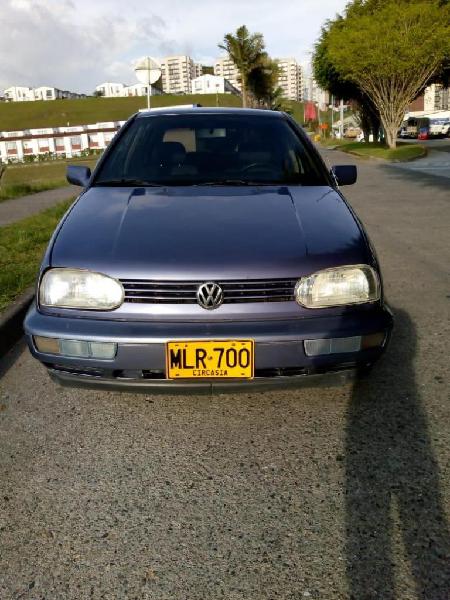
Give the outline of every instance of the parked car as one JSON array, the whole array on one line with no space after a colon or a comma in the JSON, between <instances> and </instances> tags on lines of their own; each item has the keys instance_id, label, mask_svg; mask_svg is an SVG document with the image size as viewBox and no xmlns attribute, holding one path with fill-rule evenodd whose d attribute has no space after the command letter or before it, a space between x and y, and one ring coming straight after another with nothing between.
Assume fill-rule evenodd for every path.
<instances>
[{"instance_id":1,"label":"parked car","mask_svg":"<svg viewBox=\"0 0 450 600\"><path fill-rule=\"evenodd\" d=\"M413 138L417 138L419 133L418 128L418 119L413 117L409 117L406 123L406 129L404 135L401 137Z\"/></svg>"},{"instance_id":2,"label":"parked car","mask_svg":"<svg viewBox=\"0 0 450 600\"><path fill-rule=\"evenodd\" d=\"M358 127L350 127L345 130L344 134L344 138L351 139L357 139L358 137L362 132L360 128Z\"/></svg>"},{"instance_id":3,"label":"parked car","mask_svg":"<svg viewBox=\"0 0 450 600\"><path fill-rule=\"evenodd\" d=\"M51 239L40 269L35 300L23 324L31 353L46 366L52 378L63 384L126 389L249 389L298 384L320 375L352 372L372 365L387 347L393 319L384 299L381 275L375 252L362 225L339 189L356 181L356 166L340 165L328 170L309 138L288 114L270 111L212 108L168 108L139 112L125 124L102 156L92 175L87 167L69 166L67 180L84 189L63 218Z\"/></svg>"},{"instance_id":4,"label":"parked car","mask_svg":"<svg viewBox=\"0 0 450 600\"><path fill-rule=\"evenodd\" d=\"M423 139L436 138L446 137L449 133L450 127L450 122L448 118L444 117L428 116L430 117L424 117L418 120L419 128L420 132L419 135L419 139ZM427 134L427 138L420 137L420 133L424 132L428 133Z\"/></svg>"}]
</instances>

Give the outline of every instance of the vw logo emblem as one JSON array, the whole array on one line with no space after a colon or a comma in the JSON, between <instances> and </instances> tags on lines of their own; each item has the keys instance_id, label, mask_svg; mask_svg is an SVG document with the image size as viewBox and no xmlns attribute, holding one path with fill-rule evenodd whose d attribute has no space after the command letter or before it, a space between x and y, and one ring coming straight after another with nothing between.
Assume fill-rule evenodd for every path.
<instances>
[{"instance_id":1,"label":"vw logo emblem","mask_svg":"<svg viewBox=\"0 0 450 600\"><path fill-rule=\"evenodd\" d=\"M223 291L221 287L216 283L212 282L207 282L200 285L197 290L197 301L200 306L205 309L210 310L218 308L223 302Z\"/></svg>"}]
</instances>

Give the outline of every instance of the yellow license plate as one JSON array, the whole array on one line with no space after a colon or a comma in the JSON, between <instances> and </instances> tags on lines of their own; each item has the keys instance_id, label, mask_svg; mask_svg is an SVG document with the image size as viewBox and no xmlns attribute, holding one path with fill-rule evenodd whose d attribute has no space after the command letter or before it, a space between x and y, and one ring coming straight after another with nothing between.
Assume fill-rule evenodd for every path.
<instances>
[{"instance_id":1,"label":"yellow license plate","mask_svg":"<svg viewBox=\"0 0 450 600\"><path fill-rule=\"evenodd\" d=\"M225 340L211 341L191 341L167 342L166 347L166 379L196 378L201 379L232 378L242 378L249 379L254 377L254 340Z\"/></svg>"}]
</instances>

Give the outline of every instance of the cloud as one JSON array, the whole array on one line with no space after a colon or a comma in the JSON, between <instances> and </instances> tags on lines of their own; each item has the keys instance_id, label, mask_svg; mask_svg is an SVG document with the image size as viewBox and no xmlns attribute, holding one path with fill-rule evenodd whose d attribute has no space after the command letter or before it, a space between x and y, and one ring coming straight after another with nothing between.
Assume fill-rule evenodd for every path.
<instances>
[{"instance_id":1,"label":"cloud","mask_svg":"<svg viewBox=\"0 0 450 600\"><path fill-rule=\"evenodd\" d=\"M134 79L131 65L131 55L150 40L155 48L164 47L165 22L158 16L152 15L138 19L123 16L114 12L99 13L92 21L79 20L75 4L70 0L3 0L7 5L2 7L2 33L0 37L0 56L4 57L0 64L0 88L12 85L53 85L58 87L89 92L109 74L127 80ZM127 53L130 58L126 60Z\"/></svg>"},{"instance_id":2,"label":"cloud","mask_svg":"<svg viewBox=\"0 0 450 600\"><path fill-rule=\"evenodd\" d=\"M100 83L111 79L131 84L135 81L132 64L134 58L145 55L159 57L174 54L189 54L196 60L210 65L221 52L218 47L224 35L245 23L251 31L259 31L264 34L268 51L273 56L292 56L304 62L309 58L309 53L324 21L344 9L347 0L279 0L274 4L273 0L197 0L191 3L184 0L119 0L0 0L1 7L0 56L0 89L13 85L53 85L60 88L90 93Z\"/></svg>"}]
</instances>

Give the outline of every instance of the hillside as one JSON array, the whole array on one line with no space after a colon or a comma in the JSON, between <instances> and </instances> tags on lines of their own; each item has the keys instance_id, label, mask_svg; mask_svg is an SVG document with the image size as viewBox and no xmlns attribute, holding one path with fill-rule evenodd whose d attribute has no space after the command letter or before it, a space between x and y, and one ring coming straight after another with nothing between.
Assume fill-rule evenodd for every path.
<instances>
[{"instance_id":1,"label":"hillside","mask_svg":"<svg viewBox=\"0 0 450 600\"><path fill-rule=\"evenodd\" d=\"M110 98L97 98L91 97L84 99L6 103L0 101L0 131L14 131L32 128L83 125L92 123L124 120L140 109L146 107L146 97ZM217 99L215 94L197 94L195 95L168 95L156 96L152 98L152 107L168 106L180 104L191 104L198 103L204 106L216 106ZM241 98L230 94L218 94L219 106L241 107ZM303 102L289 101L292 116L300 123L303 123ZM329 121L329 113L321 112L322 121Z\"/></svg>"},{"instance_id":2,"label":"hillside","mask_svg":"<svg viewBox=\"0 0 450 600\"><path fill-rule=\"evenodd\" d=\"M146 97L129 97L127 98L92 98L69 100L0 103L0 131L12 131L33 128L78 125L110 121L124 120L140 109L146 107ZM166 95L152 97L152 107L199 103L205 106L216 106L216 94L179 95ZM218 101L220 106L241 106L241 98L230 94L218 94Z\"/></svg>"}]
</instances>

